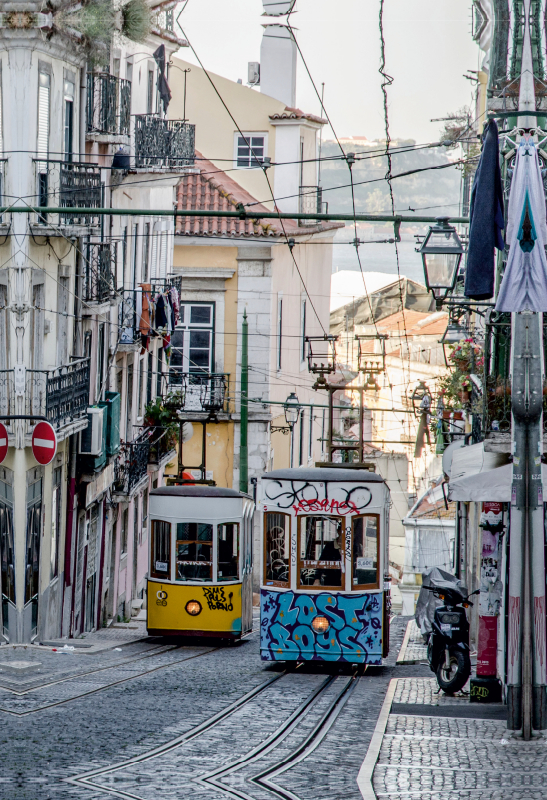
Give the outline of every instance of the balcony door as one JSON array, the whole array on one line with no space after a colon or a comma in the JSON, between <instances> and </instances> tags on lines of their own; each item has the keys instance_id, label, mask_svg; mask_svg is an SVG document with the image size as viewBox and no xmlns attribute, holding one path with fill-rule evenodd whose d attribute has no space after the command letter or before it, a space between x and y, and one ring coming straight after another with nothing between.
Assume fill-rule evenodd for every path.
<instances>
[{"instance_id":1,"label":"balcony door","mask_svg":"<svg viewBox=\"0 0 547 800\"><path fill-rule=\"evenodd\" d=\"M215 321L215 303L180 303L180 321L172 336L172 354L170 366L170 384L177 386L184 384L186 391L186 399L185 406L187 410L201 410L201 401L205 377L214 372L214 343Z\"/></svg>"}]
</instances>

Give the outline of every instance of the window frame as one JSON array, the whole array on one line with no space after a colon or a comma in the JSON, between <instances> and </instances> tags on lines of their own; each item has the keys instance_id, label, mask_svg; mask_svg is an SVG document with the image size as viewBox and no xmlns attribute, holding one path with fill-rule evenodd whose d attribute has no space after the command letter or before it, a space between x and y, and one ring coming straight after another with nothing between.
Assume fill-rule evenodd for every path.
<instances>
[{"instance_id":1,"label":"window frame","mask_svg":"<svg viewBox=\"0 0 547 800\"><path fill-rule=\"evenodd\" d=\"M263 586L269 586L290 589L292 573L291 556L292 541L291 538L291 525L292 515L279 511L273 511L264 511L263 544L263 559L262 570ZM274 580L271 581L267 579L267 516L272 515L282 516L288 520L288 551L287 555L288 565L288 579L286 582Z\"/></svg>"},{"instance_id":2,"label":"window frame","mask_svg":"<svg viewBox=\"0 0 547 800\"><path fill-rule=\"evenodd\" d=\"M213 568L214 582L223 584L236 583L241 582L241 552L242 554L241 538L243 535L242 521L237 522L229 520L216 523L215 540L216 551L213 552ZM219 574L219 566L220 562L219 558L220 530L221 526L227 525L235 525L237 532L237 555L236 559L237 567L237 573L236 577L226 578L221 578Z\"/></svg>"},{"instance_id":3,"label":"window frame","mask_svg":"<svg viewBox=\"0 0 547 800\"><path fill-rule=\"evenodd\" d=\"M202 375L215 373L215 349L216 327L216 301L182 301L180 305L181 315L173 334L182 334L182 340L181 365L175 364L171 358L169 373L171 383L179 383L176 379L178 373ZM206 332L210 334L209 358L209 366L207 370L192 365L190 360L191 338L191 332ZM186 310L198 306L206 306L211 308L211 321L209 325L202 323L186 322L187 314L192 312ZM179 349L179 345L173 342L174 347Z\"/></svg>"},{"instance_id":4,"label":"window frame","mask_svg":"<svg viewBox=\"0 0 547 800\"><path fill-rule=\"evenodd\" d=\"M236 131L234 134L234 153L233 168L239 170L245 170L262 169L262 163L252 163L253 157L250 151L248 157L249 163L247 166L238 164L239 158L238 149L239 151L239 139L242 135L250 143L252 151L253 145L250 140L251 138L262 137L264 142L262 147L263 151L262 159L268 155L268 132L262 131Z\"/></svg>"},{"instance_id":5,"label":"window frame","mask_svg":"<svg viewBox=\"0 0 547 800\"><path fill-rule=\"evenodd\" d=\"M330 591L344 592L346 589L346 580L345 563L346 555L344 530L345 532L345 516L331 515L316 513L308 514L298 515L297 542L297 589L311 592ZM302 566L301 549L302 521L310 518L321 518L338 521L340 525L341 529L340 537L341 541L340 554L340 561L341 581L340 586L321 585L317 586L311 585L305 585L301 583L301 572L304 567Z\"/></svg>"},{"instance_id":6,"label":"window frame","mask_svg":"<svg viewBox=\"0 0 547 800\"><path fill-rule=\"evenodd\" d=\"M198 520L178 520L173 523L174 547L174 573L173 582L178 585L193 584L211 584L215 582L215 555L214 551L215 543L216 525L214 521L205 522ZM178 543L196 544L196 549L200 541L198 538L188 539L179 538L177 528L179 524L182 525L208 525L211 529L210 552L210 561L206 562L192 561L182 562L190 565L203 566L210 565L210 577L206 579L193 578L185 580L178 578ZM201 543L207 545L207 541L205 540Z\"/></svg>"},{"instance_id":7,"label":"window frame","mask_svg":"<svg viewBox=\"0 0 547 800\"><path fill-rule=\"evenodd\" d=\"M360 590L380 589L380 566L381 562L380 539L380 525L381 521L380 514L372 513L366 513L353 516L351 527L351 568L350 587L351 591ZM354 546L355 524L358 519L363 519L368 517L374 517L377 522L376 547L377 559L377 566L376 570L377 578L376 582L371 584L354 584L353 580L355 571L354 566Z\"/></svg>"},{"instance_id":8,"label":"window frame","mask_svg":"<svg viewBox=\"0 0 547 800\"><path fill-rule=\"evenodd\" d=\"M171 521L158 519L151 520L150 537L150 577L159 580L163 580L166 582L171 582L172 568L172 550L173 524ZM155 556L156 532L156 524L169 525L169 534L167 538L168 546L167 558L168 570L166 575L160 574L155 568L156 561Z\"/></svg>"}]
</instances>

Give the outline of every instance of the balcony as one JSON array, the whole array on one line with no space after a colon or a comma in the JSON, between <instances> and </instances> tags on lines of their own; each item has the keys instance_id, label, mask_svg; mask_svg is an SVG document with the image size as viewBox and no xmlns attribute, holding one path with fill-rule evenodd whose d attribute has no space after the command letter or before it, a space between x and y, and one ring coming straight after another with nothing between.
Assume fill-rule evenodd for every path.
<instances>
[{"instance_id":1,"label":"balcony","mask_svg":"<svg viewBox=\"0 0 547 800\"><path fill-rule=\"evenodd\" d=\"M115 291L117 259L118 255L118 242L102 242L98 243L88 243L86 250L86 260L84 266L84 274L83 297L86 302L102 303L108 301Z\"/></svg>"},{"instance_id":2,"label":"balcony","mask_svg":"<svg viewBox=\"0 0 547 800\"><path fill-rule=\"evenodd\" d=\"M131 82L116 77L107 73L88 73L87 80L86 126L88 138L95 139L102 141L104 137L111 137L116 141L123 141L130 135ZM113 139L107 138L107 142Z\"/></svg>"},{"instance_id":3,"label":"balcony","mask_svg":"<svg viewBox=\"0 0 547 800\"><path fill-rule=\"evenodd\" d=\"M134 147L135 153L135 165L136 169L161 170L170 170L174 171L194 165L195 153L195 126L179 120L165 120L156 115L135 115Z\"/></svg>"},{"instance_id":4,"label":"balcony","mask_svg":"<svg viewBox=\"0 0 547 800\"><path fill-rule=\"evenodd\" d=\"M149 464L154 465L159 465L167 460L176 453L177 434L173 431L160 426L151 426L143 429L143 433L147 432L149 436L150 447L149 452Z\"/></svg>"},{"instance_id":5,"label":"balcony","mask_svg":"<svg viewBox=\"0 0 547 800\"><path fill-rule=\"evenodd\" d=\"M229 412L229 398L228 394L229 382L229 374L183 373L173 367L169 371L169 390L163 401L164 408L176 412L180 419L189 419L193 416L200 420L205 413L213 420L217 414Z\"/></svg>"},{"instance_id":6,"label":"balcony","mask_svg":"<svg viewBox=\"0 0 547 800\"><path fill-rule=\"evenodd\" d=\"M34 158L36 179L38 205L42 207L55 207L68 208L73 207L91 209L102 208L102 194L101 171L98 165L57 160L40 161ZM74 226L97 227L99 223L99 216L93 213L76 216L69 214L45 214L37 214L34 222L43 226Z\"/></svg>"},{"instance_id":7,"label":"balcony","mask_svg":"<svg viewBox=\"0 0 547 800\"><path fill-rule=\"evenodd\" d=\"M300 186L299 209L299 213L305 214L322 213L322 188L317 186ZM316 220L299 220L299 225L302 227L315 226L320 223Z\"/></svg>"},{"instance_id":8,"label":"balcony","mask_svg":"<svg viewBox=\"0 0 547 800\"><path fill-rule=\"evenodd\" d=\"M85 358L49 371L43 370L26 370L24 366L20 366L15 369L0 371L0 414L5 415L23 414L29 416L44 417L58 430L86 418L89 396L89 358Z\"/></svg>"},{"instance_id":9,"label":"balcony","mask_svg":"<svg viewBox=\"0 0 547 800\"><path fill-rule=\"evenodd\" d=\"M145 428L133 441L121 444L119 453L114 463L114 483L113 490L114 494L126 497L130 496L135 488L143 481L147 474L150 450L150 434Z\"/></svg>"},{"instance_id":10,"label":"balcony","mask_svg":"<svg viewBox=\"0 0 547 800\"><path fill-rule=\"evenodd\" d=\"M119 317L118 322L120 330L120 345L132 345L140 341L140 335L139 331L142 288L137 289L120 289L118 292L121 298L118 308ZM173 286L177 289L180 298L182 282L182 277L172 277L165 280L158 279L149 281L151 288L151 294L153 298L159 293L166 292ZM158 335L155 330L150 330L151 336Z\"/></svg>"}]
</instances>

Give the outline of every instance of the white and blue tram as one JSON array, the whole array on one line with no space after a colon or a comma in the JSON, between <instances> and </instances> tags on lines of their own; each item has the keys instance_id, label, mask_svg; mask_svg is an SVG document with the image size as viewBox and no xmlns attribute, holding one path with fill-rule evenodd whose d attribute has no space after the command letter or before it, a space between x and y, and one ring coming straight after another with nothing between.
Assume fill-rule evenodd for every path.
<instances>
[{"instance_id":1,"label":"white and blue tram","mask_svg":"<svg viewBox=\"0 0 547 800\"><path fill-rule=\"evenodd\" d=\"M261 615L260 641L261 659L268 661L336 661L379 665L389 650L390 587L388 553L390 492L381 475L366 470L326 467L305 469L282 469L265 474L260 481L259 508L262 513L262 570L260 599Z\"/></svg>"}]
</instances>

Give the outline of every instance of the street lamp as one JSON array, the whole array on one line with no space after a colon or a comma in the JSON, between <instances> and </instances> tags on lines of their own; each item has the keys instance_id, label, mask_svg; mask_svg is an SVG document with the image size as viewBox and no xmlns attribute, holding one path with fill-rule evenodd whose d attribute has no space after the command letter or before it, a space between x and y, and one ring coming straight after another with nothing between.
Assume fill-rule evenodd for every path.
<instances>
[{"instance_id":1,"label":"street lamp","mask_svg":"<svg viewBox=\"0 0 547 800\"><path fill-rule=\"evenodd\" d=\"M435 226L431 227L419 251L422 256L426 286L428 291L431 291L436 302L437 311L442 308L443 301L449 292L453 291L458 273L458 269L464 252L461 241L454 227L448 224L448 217L439 217Z\"/></svg>"},{"instance_id":2,"label":"street lamp","mask_svg":"<svg viewBox=\"0 0 547 800\"><path fill-rule=\"evenodd\" d=\"M426 384L421 379L413 392L411 398L415 415L418 416L424 412L428 412L431 406L432 400L431 394Z\"/></svg>"},{"instance_id":3,"label":"street lamp","mask_svg":"<svg viewBox=\"0 0 547 800\"><path fill-rule=\"evenodd\" d=\"M293 391L288 397L284 405L285 419L291 431L297 423L300 415L301 409L298 398Z\"/></svg>"}]
</instances>

